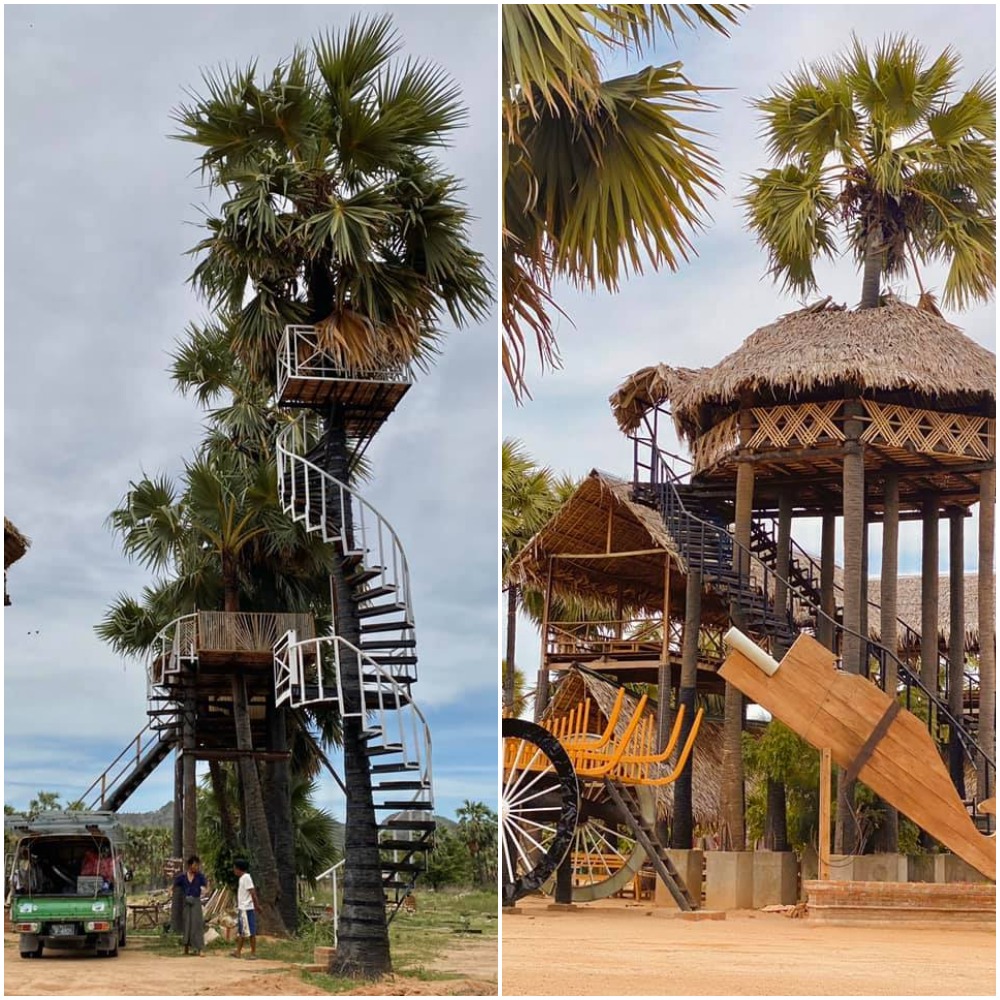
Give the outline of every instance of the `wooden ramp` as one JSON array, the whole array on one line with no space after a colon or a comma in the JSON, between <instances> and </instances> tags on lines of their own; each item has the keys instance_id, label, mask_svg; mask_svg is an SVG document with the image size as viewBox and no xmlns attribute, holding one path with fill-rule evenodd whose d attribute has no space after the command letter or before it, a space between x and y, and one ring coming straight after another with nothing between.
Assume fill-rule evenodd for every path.
<instances>
[{"instance_id":1,"label":"wooden ramp","mask_svg":"<svg viewBox=\"0 0 1000 1000\"><path fill-rule=\"evenodd\" d=\"M996 882L996 840L978 831L955 789L925 724L867 679L836 670L832 653L810 636L802 634L771 676L746 655L733 648L719 672L723 677L816 748L830 750L833 760L987 877Z\"/></svg>"}]
</instances>

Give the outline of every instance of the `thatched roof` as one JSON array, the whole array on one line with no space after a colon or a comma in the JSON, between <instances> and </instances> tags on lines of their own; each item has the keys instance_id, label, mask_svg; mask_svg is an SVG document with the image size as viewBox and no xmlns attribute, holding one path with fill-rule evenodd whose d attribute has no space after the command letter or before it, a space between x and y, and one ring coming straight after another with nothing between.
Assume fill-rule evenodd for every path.
<instances>
[{"instance_id":1,"label":"thatched roof","mask_svg":"<svg viewBox=\"0 0 1000 1000\"><path fill-rule=\"evenodd\" d=\"M609 517L611 522L611 552L634 552L656 549L656 553L620 558L560 559L556 561L552 591L555 596L573 600L583 594L592 599L616 602L620 583L623 603L629 607L662 611L664 559L668 553L678 571L686 572L685 565L659 514L653 509L632 500L630 483L594 469L577 489L509 564L507 578L524 588L545 591L549 557L553 555L599 555L607 551Z\"/></svg>"},{"instance_id":2,"label":"thatched roof","mask_svg":"<svg viewBox=\"0 0 1000 1000\"><path fill-rule=\"evenodd\" d=\"M960 409L995 415L996 356L939 316L895 300L877 309L849 310L826 301L784 316L750 335L739 348L712 367L698 370L690 377L675 377L673 368L654 378L646 368L630 377L612 399L621 398L615 410L619 425L626 429L637 425L644 397L661 402L669 399L678 431L689 441L717 422L722 412L733 410L743 394L752 394L763 406L832 393L861 391L867 395L904 392L914 395L922 408L949 410Z\"/></svg>"},{"instance_id":3,"label":"thatched roof","mask_svg":"<svg viewBox=\"0 0 1000 1000\"><path fill-rule=\"evenodd\" d=\"M721 815L720 797L722 758L722 724L703 721L692 752L693 768L692 794L694 819L698 826L708 829L717 828ZM591 730L598 731L606 726L620 688L589 670L572 668L561 678L544 714L544 719L560 718L587 696L598 711L591 710ZM615 728L616 737L621 739L640 698L626 690L623 708ZM673 784L656 789L660 819L670 819L673 806ZM655 701L648 700L643 715L655 719L657 706ZM653 773L662 774L670 770L669 765L651 765Z\"/></svg>"},{"instance_id":4,"label":"thatched roof","mask_svg":"<svg viewBox=\"0 0 1000 1000\"><path fill-rule=\"evenodd\" d=\"M900 575L897 582L897 616L918 634L921 630L921 575ZM965 624L965 650L976 655L979 649L978 590L978 574L965 574L964 592ZM948 645L950 632L950 577L944 573L938 580L938 644ZM881 597L881 580L874 576L868 580L868 600L880 605ZM877 611L869 611L869 630L873 637L880 638L880 625ZM903 630L900 626L898 642L903 643Z\"/></svg>"},{"instance_id":5,"label":"thatched roof","mask_svg":"<svg viewBox=\"0 0 1000 1000\"><path fill-rule=\"evenodd\" d=\"M667 401L678 397L685 388L707 369L676 368L661 364L638 370L627 378L610 397L611 407L620 428L625 433L630 433L638 427L644 414Z\"/></svg>"},{"instance_id":6,"label":"thatched roof","mask_svg":"<svg viewBox=\"0 0 1000 1000\"><path fill-rule=\"evenodd\" d=\"M5 570L24 555L30 544L30 540L18 530L14 524L5 516L4 521L4 566Z\"/></svg>"}]
</instances>

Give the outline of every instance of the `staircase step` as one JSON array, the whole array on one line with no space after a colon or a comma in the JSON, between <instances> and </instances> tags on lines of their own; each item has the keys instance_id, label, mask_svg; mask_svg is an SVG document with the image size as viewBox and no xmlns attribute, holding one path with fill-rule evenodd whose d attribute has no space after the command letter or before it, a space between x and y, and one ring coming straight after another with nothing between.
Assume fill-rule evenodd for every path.
<instances>
[{"instance_id":1,"label":"staircase step","mask_svg":"<svg viewBox=\"0 0 1000 1000\"><path fill-rule=\"evenodd\" d=\"M420 764L413 762L399 762L401 763L378 764L374 764L370 766L371 773L389 773L419 770Z\"/></svg>"},{"instance_id":2,"label":"staircase step","mask_svg":"<svg viewBox=\"0 0 1000 1000\"><path fill-rule=\"evenodd\" d=\"M384 781L373 785L373 791L406 790L420 790L427 788L427 783L419 780L413 781L404 781Z\"/></svg>"},{"instance_id":3,"label":"staircase step","mask_svg":"<svg viewBox=\"0 0 1000 1000\"><path fill-rule=\"evenodd\" d=\"M356 602L361 602L369 600L373 600L379 597L395 594L398 588L393 585L383 585L383 586L367 589L357 591L352 594L351 599Z\"/></svg>"},{"instance_id":4,"label":"staircase step","mask_svg":"<svg viewBox=\"0 0 1000 1000\"><path fill-rule=\"evenodd\" d=\"M401 811L433 811L433 803L425 801L407 801L391 800L380 803L375 803L374 808L379 809L389 809Z\"/></svg>"},{"instance_id":5,"label":"staircase step","mask_svg":"<svg viewBox=\"0 0 1000 1000\"><path fill-rule=\"evenodd\" d=\"M345 578L345 582L351 587L355 587L379 576L386 571L386 567L380 566L375 566L360 570Z\"/></svg>"},{"instance_id":6,"label":"staircase step","mask_svg":"<svg viewBox=\"0 0 1000 1000\"><path fill-rule=\"evenodd\" d=\"M379 632L412 630L414 626L413 622L405 619L388 622L364 622L361 626L361 632L362 636L367 634Z\"/></svg>"},{"instance_id":7,"label":"staircase step","mask_svg":"<svg viewBox=\"0 0 1000 1000\"><path fill-rule=\"evenodd\" d=\"M394 819L379 824L379 829L392 830L431 831L435 830L437 825L435 821L431 819L426 820Z\"/></svg>"},{"instance_id":8,"label":"staircase step","mask_svg":"<svg viewBox=\"0 0 1000 1000\"><path fill-rule=\"evenodd\" d=\"M359 644L359 648L366 652L372 652L380 650L390 651L400 649L411 649L416 647L416 639L412 638L407 639L392 639L361 641Z\"/></svg>"},{"instance_id":9,"label":"staircase step","mask_svg":"<svg viewBox=\"0 0 1000 1000\"><path fill-rule=\"evenodd\" d=\"M418 657L413 654L372 654L369 659L381 665L397 665L401 666L408 665L416 665L418 661Z\"/></svg>"},{"instance_id":10,"label":"staircase step","mask_svg":"<svg viewBox=\"0 0 1000 1000\"><path fill-rule=\"evenodd\" d=\"M425 851L432 849L433 843L428 840L407 840L386 838L379 841L379 846L380 850L393 850L406 852Z\"/></svg>"},{"instance_id":11,"label":"staircase step","mask_svg":"<svg viewBox=\"0 0 1000 1000\"><path fill-rule=\"evenodd\" d=\"M406 610L406 606L398 602L391 602L389 603L359 608L356 611L357 616L363 619L367 618L402 612Z\"/></svg>"},{"instance_id":12,"label":"staircase step","mask_svg":"<svg viewBox=\"0 0 1000 1000\"><path fill-rule=\"evenodd\" d=\"M416 677L408 674L398 674L392 671L387 671L388 675L400 686L407 688L416 681ZM363 682L369 684L381 684L385 683L385 678L373 673L363 675ZM408 701L409 699L409 691L405 692Z\"/></svg>"},{"instance_id":13,"label":"staircase step","mask_svg":"<svg viewBox=\"0 0 1000 1000\"><path fill-rule=\"evenodd\" d=\"M386 744L384 745L367 746L365 751L368 756L377 756L400 753L403 751L404 747L400 744ZM380 734L372 734L371 738Z\"/></svg>"},{"instance_id":14,"label":"staircase step","mask_svg":"<svg viewBox=\"0 0 1000 1000\"><path fill-rule=\"evenodd\" d=\"M421 872L425 870L426 864L420 861L403 861L399 862L387 861L381 861L381 868L383 872L397 873L400 872Z\"/></svg>"}]
</instances>

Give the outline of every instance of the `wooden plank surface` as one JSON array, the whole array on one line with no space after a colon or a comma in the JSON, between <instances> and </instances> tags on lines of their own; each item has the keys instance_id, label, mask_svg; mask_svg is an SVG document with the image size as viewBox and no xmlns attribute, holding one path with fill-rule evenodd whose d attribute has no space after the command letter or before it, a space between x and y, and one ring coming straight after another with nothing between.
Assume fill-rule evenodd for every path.
<instances>
[{"instance_id":1,"label":"wooden plank surface","mask_svg":"<svg viewBox=\"0 0 1000 1000\"><path fill-rule=\"evenodd\" d=\"M718 673L819 750L828 748L834 761L843 768L850 767L893 699L865 678L835 670L833 654L809 635L801 635L781 663L779 670L770 678L739 652L732 651ZM923 722L902 709L861 768L859 779L959 856L995 882L996 876L995 840L979 833L955 790L941 757Z\"/></svg>"}]
</instances>

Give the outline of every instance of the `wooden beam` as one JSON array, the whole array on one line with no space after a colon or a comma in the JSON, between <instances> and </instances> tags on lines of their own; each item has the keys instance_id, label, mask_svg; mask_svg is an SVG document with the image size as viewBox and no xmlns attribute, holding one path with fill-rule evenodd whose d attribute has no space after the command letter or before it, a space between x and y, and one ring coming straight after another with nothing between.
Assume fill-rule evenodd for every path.
<instances>
[{"instance_id":1,"label":"wooden beam","mask_svg":"<svg viewBox=\"0 0 1000 1000\"><path fill-rule=\"evenodd\" d=\"M832 765L832 757L830 748L822 748L820 752L818 844L818 878L823 881L830 879L832 781L831 775Z\"/></svg>"},{"instance_id":2,"label":"wooden beam","mask_svg":"<svg viewBox=\"0 0 1000 1000\"><path fill-rule=\"evenodd\" d=\"M553 554L549 558L553 560L600 560L612 558L621 558L651 555L663 555L668 550L662 548L656 548L616 552L592 553L561 553Z\"/></svg>"}]
</instances>

